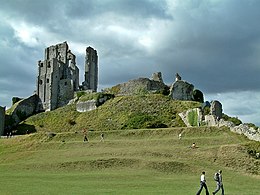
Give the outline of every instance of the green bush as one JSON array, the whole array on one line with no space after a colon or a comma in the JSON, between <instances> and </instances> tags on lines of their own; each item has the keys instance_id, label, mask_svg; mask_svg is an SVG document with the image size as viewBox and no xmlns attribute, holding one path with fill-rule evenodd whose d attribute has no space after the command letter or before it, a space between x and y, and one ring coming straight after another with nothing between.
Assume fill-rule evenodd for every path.
<instances>
[{"instance_id":1,"label":"green bush","mask_svg":"<svg viewBox=\"0 0 260 195\"><path fill-rule=\"evenodd\" d=\"M247 123L245 124L249 126L247 127L251 127L255 129L256 131L258 128L255 124L251 123Z\"/></svg>"},{"instance_id":2,"label":"green bush","mask_svg":"<svg viewBox=\"0 0 260 195\"><path fill-rule=\"evenodd\" d=\"M150 115L139 113L141 114L136 114L132 116L130 116L128 121L126 122L125 127L132 129L134 129L145 128L147 123L151 121L152 121L153 117L149 116Z\"/></svg>"},{"instance_id":3,"label":"green bush","mask_svg":"<svg viewBox=\"0 0 260 195\"><path fill-rule=\"evenodd\" d=\"M189 122L191 126L198 126L198 115L196 110L192 110L192 111L188 113L188 122Z\"/></svg>"},{"instance_id":4,"label":"green bush","mask_svg":"<svg viewBox=\"0 0 260 195\"><path fill-rule=\"evenodd\" d=\"M193 91L193 100L199 102L203 103L204 102L204 98L203 94L200 90L196 89Z\"/></svg>"},{"instance_id":5,"label":"green bush","mask_svg":"<svg viewBox=\"0 0 260 195\"><path fill-rule=\"evenodd\" d=\"M86 95L86 92L82 91L80 91L76 93L77 98L81 98L79 97Z\"/></svg>"},{"instance_id":6,"label":"green bush","mask_svg":"<svg viewBox=\"0 0 260 195\"><path fill-rule=\"evenodd\" d=\"M18 97L13 97L12 100L12 105L13 105L23 99Z\"/></svg>"}]
</instances>

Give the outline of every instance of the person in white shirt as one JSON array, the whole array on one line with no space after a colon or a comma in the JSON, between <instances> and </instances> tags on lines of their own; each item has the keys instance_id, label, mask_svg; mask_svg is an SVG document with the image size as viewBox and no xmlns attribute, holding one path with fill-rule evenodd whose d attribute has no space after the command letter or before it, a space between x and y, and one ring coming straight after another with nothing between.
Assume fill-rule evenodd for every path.
<instances>
[{"instance_id":1,"label":"person in white shirt","mask_svg":"<svg viewBox=\"0 0 260 195\"><path fill-rule=\"evenodd\" d=\"M196 194L196 195L200 195L201 192L203 188L204 187L206 191L206 195L209 195L209 193L206 183L205 171L203 171L201 176L200 179L200 188Z\"/></svg>"},{"instance_id":2,"label":"person in white shirt","mask_svg":"<svg viewBox=\"0 0 260 195\"><path fill-rule=\"evenodd\" d=\"M215 195L220 189L221 187L222 195L224 195L224 190L222 178L222 170L220 170L215 174L216 176L216 178L215 179L217 184L217 188L216 189L213 193L213 195Z\"/></svg>"}]
</instances>

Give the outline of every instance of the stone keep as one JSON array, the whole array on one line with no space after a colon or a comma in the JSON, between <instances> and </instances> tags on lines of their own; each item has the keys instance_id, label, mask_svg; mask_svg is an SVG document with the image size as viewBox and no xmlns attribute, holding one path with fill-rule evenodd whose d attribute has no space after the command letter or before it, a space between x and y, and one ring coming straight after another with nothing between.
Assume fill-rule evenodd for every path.
<instances>
[{"instance_id":1,"label":"stone keep","mask_svg":"<svg viewBox=\"0 0 260 195\"><path fill-rule=\"evenodd\" d=\"M5 107L1 107L0 105L0 136L4 135L4 130L5 116Z\"/></svg>"},{"instance_id":2,"label":"stone keep","mask_svg":"<svg viewBox=\"0 0 260 195\"><path fill-rule=\"evenodd\" d=\"M85 66L85 80L82 84L83 89L86 90L90 90L95 92L97 91L98 79L98 58L97 51L91 47L87 47L86 49Z\"/></svg>"},{"instance_id":3,"label":"stone keep","mask_svg":"<svg viewBox=\"0 0 260 195\"><path fill-rule=\"evenodd\" d=\"M48 111L53 110L66 104L74 97L74 91L78 90L79 86L79 70L76 64L76 58L74 54L70 51L68 46L66 42L51 46L45 49L45 57L43 61L38 61L38 67L37 88L36 93L39 97L40 100L38 104L38 110Z\"/></svg>"}]
</instances>

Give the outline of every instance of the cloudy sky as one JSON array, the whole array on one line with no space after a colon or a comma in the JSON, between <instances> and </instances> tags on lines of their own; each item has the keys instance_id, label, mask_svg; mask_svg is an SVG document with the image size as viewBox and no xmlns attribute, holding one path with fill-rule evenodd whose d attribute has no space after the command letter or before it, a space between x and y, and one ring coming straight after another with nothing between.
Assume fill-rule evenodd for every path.
<instances>
[{"instance_id":1,"label":"cloudy sky","mask_svg":"<svg viewBox=\"0 0 260 195\"><path fill-rule=\"evenodd\" d=\"M81 83L84 73L84 64L85 48L90 45L98 51L99 61L99 89L110 87L117 84L141 77L150 77L153 72L162 72L164 82L169 85L173 82L177 72L181 75L183 80L190 82L204 93L206 101L219 100L222 104L225 113L231 116L239 117L244 122L251 122L260 125L260 27L259 23L260 13L260 0L254 0L54 0L0 0L0 105L10 107L12 96L25 97L31 96L36 88L37 60L43 60L44 50L48 46L67 41L71 50L77 57L77 64L80 70Z\"/></svg>"}]
</instances>

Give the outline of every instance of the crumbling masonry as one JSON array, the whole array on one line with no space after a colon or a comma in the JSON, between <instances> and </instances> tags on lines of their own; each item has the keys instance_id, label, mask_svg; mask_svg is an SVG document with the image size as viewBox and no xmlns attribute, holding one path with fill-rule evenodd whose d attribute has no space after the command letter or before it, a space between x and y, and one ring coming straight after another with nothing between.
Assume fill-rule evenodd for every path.
<instances>
[{"instance_id":1,"label":"crumbling masonry","mask_svg":"<svg viewBox=\"0 0 260 195\"><path fill-rule=\"evenodd\" d=\"M66 42L51 46L45 49L45 57L43 61L38 61L38 67L37 88L36 93L39 97L40 100L38 104L38 111L49 111L65 105L72 99L74 98L74 92L80 89L79 82L79 70L76 64L76 57L69 49L68 44ZM86 89L97 90L97 65L98 59L96 50L88 46L87 51L85 70L85 80L83 83L84 87L80 87L86 90ZM90 55L87 54L89 50ZM94 54L91 53L94 51Z\"/></svg>"},{"instance_id":2,"label":"crumbling masonry","mask_svg":"<svg viewBox=\"0 0 260 195\"><path fill-rule=\"evenodd\" d=\"M0 105L0 136L3 135L4 135L4 131L5 119L5 107L1 107Z\"/></svg>"},{"instance_id":3,"label":"crumbling masonry","mask_svg":"<svg viewBox=\"0 0 260 195\"><path fill-rule=\"evenodd\" d=\"M86 90L91 90L94 92L98 91L97 90L98 78L98 58L97 51L90 47L87 47L86 51L85 64L85 80L82 84L83 89Z\"/></svg>"}]
</instances>

